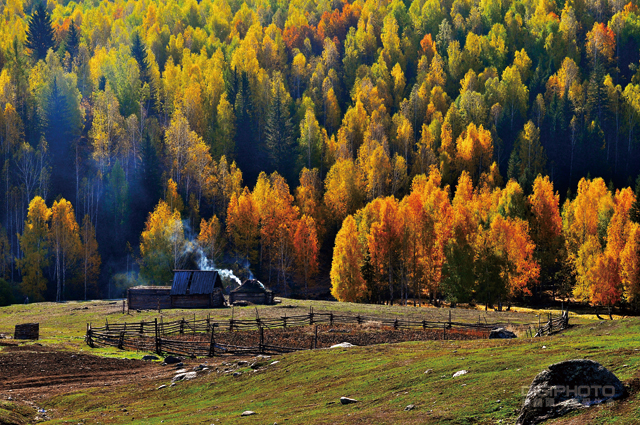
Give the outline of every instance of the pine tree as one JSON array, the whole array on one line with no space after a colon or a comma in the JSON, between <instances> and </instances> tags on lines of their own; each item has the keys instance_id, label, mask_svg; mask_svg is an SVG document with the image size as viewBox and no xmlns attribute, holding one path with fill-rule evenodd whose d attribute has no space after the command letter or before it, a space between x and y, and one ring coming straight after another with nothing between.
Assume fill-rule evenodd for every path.
<instances>
[{"instance_id":1,"label":"pine tree","mask_svg":"<svg viewBox=\"0 0 640 425\"><path fill-rule=\"evenodd\" d=\"M293 125L289 109L291 99L283 84L281 76L277 74L272 81L270 106L267 117L266 128L266 145L273 168L290 181L294 178L292 162L295 139L294 141Z\"/></svg>"},{"instance_id":2,"label":"pine tree","mask_svg":"<svg viewBox=\"0 0 640 425\"><path fill-rule=\"evenodd\" d=\"M54 36L50 15L44 2L40 2L33 13L29 22L27 33L27 41L26 45L31 51L32 56L36 61L47 58L46 57L48 50L55 47Z\"/></svg>"},{"instance_id":3,"label":"pine tree","mask_svg":"<svg viewBox=\"0 0 640 425\"><path fill-rule=\"evenodd\" d=\"M80 42L79 34L74 22L72 19L70 25L67 35L66 42L66 50L70 56L71 62L73 62L73 59L77 56Z\"/></svg>"},{"instance_id":4,"label":"pine tree","mask_svg":"<svg viewBox=\"0 0 640 425\"><path fill-rule=\"evenodd\" d=\"M143 42L138 32L134 32L132 39L131 52L131 56L135 59L138 64L140 71L140 77L143 84L149 82L149 68L146 47Z\"/></svg>"}]
</instances>

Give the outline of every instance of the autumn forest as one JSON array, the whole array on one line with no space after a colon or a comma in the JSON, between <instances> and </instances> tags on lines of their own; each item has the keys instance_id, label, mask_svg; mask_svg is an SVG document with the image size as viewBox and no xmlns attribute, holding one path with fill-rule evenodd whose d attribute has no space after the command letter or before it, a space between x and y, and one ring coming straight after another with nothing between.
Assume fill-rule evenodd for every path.
<instances>
[{"instance_id":1,"label":"autumn forest","mask_svg":"<svg viewBox=\"0 0 640 425\"><path fill-rule=\"evenodd\" d=\"M355 0L101 0L2 0L0 10L0 303L120 297L130 285L167 285L174 269L208 267L231 269L242 278L252 274L282 296L332 296L341 301L408 303L480 303L491 306L515 302L534 303L551 296L608 307L640 307L640 10L635 0Z\"/></svg>"}]
</instances>

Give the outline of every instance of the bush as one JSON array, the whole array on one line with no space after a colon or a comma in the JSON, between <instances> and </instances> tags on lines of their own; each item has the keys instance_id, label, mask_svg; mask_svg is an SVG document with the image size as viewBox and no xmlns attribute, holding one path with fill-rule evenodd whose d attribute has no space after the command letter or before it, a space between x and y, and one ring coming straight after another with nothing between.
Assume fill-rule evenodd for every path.
<instances>
[{"instance_id":1,"label":"bush","mask_svg":"<svg viewBox=\"0 0 640 425\"><path fill-rule=\"evenodd\" d=\"M12 289L9 283L4 280L5 279L0 279L0 306L7 306L12 304L15 302Z\"/></svg>"}]
</instances>

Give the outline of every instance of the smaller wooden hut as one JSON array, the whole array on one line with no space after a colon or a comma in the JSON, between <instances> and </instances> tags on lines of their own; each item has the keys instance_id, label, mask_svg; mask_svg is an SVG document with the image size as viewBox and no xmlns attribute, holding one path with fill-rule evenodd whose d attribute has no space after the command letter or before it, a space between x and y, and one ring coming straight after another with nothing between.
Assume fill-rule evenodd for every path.
<instances>
[{"instance_id":1,"label":"smaller wooden hut","mask_svg":"<svg viewBox=\"0 0 640 425\"><path fill-rule=\"evenodd\" d=\"M170 294L171 290L171 286L138 286L127 289L127 304L129 309L136 310L143 310L166 309L171 308L171 299Z\"/></svg>"},{"instance_id":2,"label":"smaller wooden hut","mask_svg":"<svg viewBox=\"0 0 640 425\"><path fill-rule=\"evenodd\" d=\"M273 304L274 296L273 292L265 288L263 284L256 279L248 279L237 288L230 292L229 299L230 304L237 302L246 302L254 304L261 304L268 305Z\"/></svg>"}]
</instances>

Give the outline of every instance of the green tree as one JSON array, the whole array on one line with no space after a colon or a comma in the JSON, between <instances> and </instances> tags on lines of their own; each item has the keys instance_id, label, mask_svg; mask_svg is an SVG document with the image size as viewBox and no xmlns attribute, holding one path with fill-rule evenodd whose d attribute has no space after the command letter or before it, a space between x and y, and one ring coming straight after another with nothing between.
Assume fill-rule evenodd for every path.
<instances>
[{"instance_id":1,"label":"green tree","mask_svg":"<svg viewBox=\"0 0 640 425\"><path fill-rule=\"evenodd\" d=\"M27 40L26 45L31 51L32 57L37 61L46 58L48 50L55 47L54 34L50 15L46 7L46 2L41 1L36 7L29 21L29 25L27 31Z\"/></svg>"},{"instance_id":2,"label":"green tree","mask_svg":"<svg viewBox=\"0 0 640 425\"><path fill-rule=\"evenodd\" d=\"M108 176L107 191L107 208L112 220L112 226L113 237L112 244L120 247L124 246L124 238L127 233L129 219L129 185L126 179L124 171L119 161L117 160Z\"/></svg>"},{"instance_id":3,"label":"green tree","mask_svg":"<svg viewBox=\"0 0 640 425\"><path fill-rule=\"evenodd\" d=\"M149 83L149 68L147 50L137 30L133 34L131 41L131 55L136 61L138 65L140 73L140 78L143 84L145 83Z\"/></svg>"},{"instance_id":4,"label":"green tree","mask_svg":"<svg viewBox=\"0 0 640 425\"><path fill-rule=\"evenodd\" d=\"M282 77L279 73L275 73L271 83L270 98L270 105L267 114L265 133L266 140L265 141L272 167L289 181L296 177L293 168L294 137L293 126L290 112L291 102L291 98L289 94L285 89Z\"/></svg>"},{"instance_id":5,"label":"green tree","mask_svg":"<svg viewBox=\"0 0 640 425\"><path fill-rule=\"evenodd\" d=\"M73 60L77 57L79 49L80 39L79 33L77 28L73 19L72 18L69 28L66 39L66 50L69 54L70 58L70 62L73 63Z\"/></svg>"}]
</instances>

